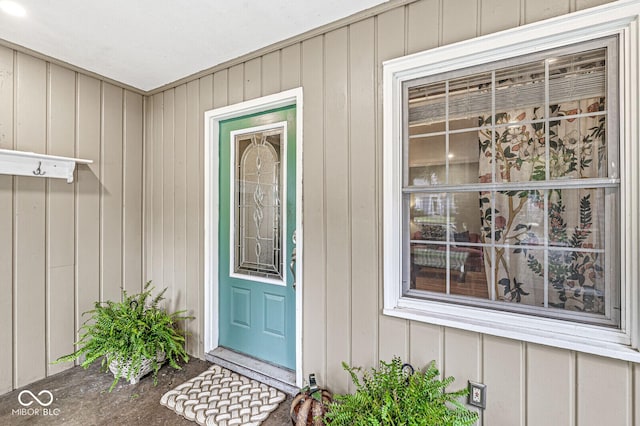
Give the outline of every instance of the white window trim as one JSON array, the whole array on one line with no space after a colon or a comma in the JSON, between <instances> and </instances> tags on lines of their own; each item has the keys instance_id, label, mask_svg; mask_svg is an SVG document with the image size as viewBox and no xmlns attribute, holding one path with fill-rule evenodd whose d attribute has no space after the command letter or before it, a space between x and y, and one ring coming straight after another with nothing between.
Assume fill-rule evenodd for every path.
<instances>
[{"instance_id":1,"label":"white window trim","mask_svg":"<svg viewBox=\"0 0 640 426\"><path fill-rule=\"evenodd\" d=\"M640 232L640 171L636 168L640 161L639 132L640 95L638 81L640 0L622 0L613 3L399 58L384 62L383 73L384 176L383 180L384 202L384 314L397 317L451 327L631 361L640 362L639 342L640 274ZM409 80L563 46L614 34L619 35L620 51L620 91L619 95L621 196L620 234L621 268L620 272L623 313L619 330L559 320L402 296L402 289L402 116L402 82Z\"/></svg>"}]
</instances>

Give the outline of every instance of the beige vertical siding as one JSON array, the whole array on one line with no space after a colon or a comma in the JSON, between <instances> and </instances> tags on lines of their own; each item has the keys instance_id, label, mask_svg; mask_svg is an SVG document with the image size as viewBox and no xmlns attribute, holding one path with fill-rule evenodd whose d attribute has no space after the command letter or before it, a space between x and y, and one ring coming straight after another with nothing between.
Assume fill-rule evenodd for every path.
<instances>
[{"instance_id":1,"label":"beige vertical siding","mask_svg":"<svg viewBox=\"0 0 640 426\"><path fill-rule=\"evenodd\" d=\"M47 326L46 335L57 337L51 340L47 350L47 359L53 359L72 351L75 334L74 295L75 244L74 237L74 187L59 179L48 179L48 214L46 226L47 256ZM50 89L48 96L48 152L54 152L60 155L73 157L75 153L75 109L67 107L75 102L76 76L74 72L51 64L49 71L48 85ZM49 366L47 373L52 374L68 367L59 364Z\"/></svg>"},{"instance_id":2,"label":"beige vertical siding","mask_svg":"<svg viewBox=\"0 0 640 426\"><path fill-rule=\"evenodd\" d=\"M484 335L483 342L483 349L480 381L486 384L491 393L491 398L488 399L484 420L486 424L495 425L515 425L524 424L525 406L524 402L526 395L524 391L526 369L524 364L525 356L524 343L513 340Z\"/></svg>"},{"instance_id":3,"label":"beige vertical siding","mask_svg":"<svg viewBox=\"0 0 640 426\"><path fill-rule=\"evenodd\" d=\"M326 257L327 251L325 234L327 225L326 220L325 153L325 131L326 123L324 103L324 39L320 36L303 42L301 48L301 83L304 88L304 104L303 127L304 135L303 158L315 160L304 162L302 171L304 184L303 193L304 204L303 219L304 229L303 274L304 288L303 313L314 313L315 321L306 320L303 332L303 365L314 365L313 369L321 383L327 383L329 379L327 375L327 307L326 278L327 270ZM313 195L306 190L307 186L314 189ZM307 245L306 241L314 241Z\"/></svg>"},{"instance_id":4,"label":"beige vertical siding","mask_svg":"<svg viewBox=\"0 0 640 426\"><path fill-rule=\"evenodd\" d=\"M586 354L576 354L576 388L574 394L577 402L576 415L576 423L585 426L610 424L611 425L623 425L632 424L634 405L632 385L634 365L630 363L626 363ZM606 407L601 403L606 401Z\"/></svg>"},{"instance_id":5,"label":"beige vertical siding","mask_svg":"<svg viewBox=\"0 0 640 426\"><path fill-rule=\"evenodd\" d=\"M552 421L559 425L576 424L575 409L576 405L575 390L576 385L575 376L575 353L554 348L530 344L527 348L526 357L526 372L527 424L539 425L548 424ZM626 389L622 386L615 395L624 395ZM594 405L598 401L592 401ZM606 399L606 395L601 395Z\"/></svg>"},{"instance_id":6,"label":"beige vertical siding","mask_svg":"<svg viewBox=\"0 0 640 426\"><path fill-rule=\"evenodd\" d=\"M357 365L374 365L376 361L378 301L378 294L372 283L378 282L378 269L372 267L371 259L376 259L378 255L377 245L378 237L378 214L371 206L376 206L380 197L377 192L376 169L378 158L376 150L371 148L370 143L376 136L376 128L370 124L376 122L375 19L371 18L350 26L349 32L348 103L349 159L349 177L350 243L348 257L350 264L349 276L351 283L350 305L348 309L352 312L350 328L351 340L351 353L350 362Z\"/></svg>"},{"instance_id":7,"label":"beige vertical siding","mask_svg":"<svg viewBox=\"0 0 640 426\"><path fill-rule=\"evenodd\" d=\"M76 152L79 158L93 159L93 163L83 167L79 167L76 173L76 222L75 235L76 257L76 271L75 290L76 296L75 323L77 329L86 318L82 318L82 313L92 309L94 301L100 300L101 265L100 254L101 242L100 235L101 225L100 221L101 191L101 128L101 83L93 78L78 75L76 87Z\"/></svg>"},{"instance_id":8,"label":"beige vertical siding","mask_svg":"<svg viewBox=\"0 0 640 426\"><path fill-rule=\"evenodd\" d=\"M185 125L186 137L186 152L185 156L186 168L186 193L185 218L186 222L185 249L186 256L185 293L183 299L185 303L185 309L189 309L193 312L202 312L201 302L203 298L203 291L202 286L195 284L202 282L201 267L201 241L203 240L202 219L199 213L202 200L201 191L203 180L201 172L203 167L201 159L202 146L201 137L203 119L200 113L200 86L198 81L193 81L187 84L186 101L186 121ZM187 350L192 354L200 354L202 342L197 341L203 334L200 321L190 321L187 325L188 334L187 339Z\"/></svg>"},{"instance_id":9,"label":"beige vertical siding","mask_svg":"<svg viewBox=\"0 0 640 426\"><path fill-rule=\"evenodd\" d=\"M174 200L174 262L175 266L174 275L174 284L173 288L184 289L186 281L186 190L186 150L186 91L187 89L186 84L175 88L174 99L174 173L173 186L175 195ZM179 298L174 295L171 306L172 310L181 310L186 309L186 297Z\"/></svg>"},{"instance_id":10,"label":"beige vertical siding","mask_svg":"<svg viewBox=\"0 0 640 426\"><path fill-rule=\"evenodd\" d=\"M171 309L175 304L176 294L180 286L175 280L175 271L176 267L175 260L175 221L175 173L174 140L175 118L174 111L175 89L170 89L163 94L162 122L162 159L161 166L163 194L161 198L161 209L163 216L161 232L163 245L162 256L163 273L161 283L155 284L170 288L166 295Z\"/></svg>"},{"instance_id":11,"label":"beige vertical siding","mask_svg":"<svg viewBox=\"0 0 640 426\"><path fill-rule=\"evenodd\" d=\"M203 309L203 289L201 285L203 275L202 262L203 222L202 216L203 202L202 192L203 184L203 112L212 108L213 96L213 76L208 76L147 98L145 118L146 138L144 160L145 180L145 233L144 244L145 280L151 280L158 289L167 288L167 307L172 310L186 310L189 314L197 316L200 321L191 321L184 325L188 331L187 346L189 353L199 356L203 355L203 325L201 321Z\"/></svg>"},{"instance_id":12,"label":"beige vertical siding","mask_svg":"<svg viewBox=\"0 0 640 426\"><path fill-rule=\"evenodd\" d=\"M411 53L436 47L440 44L440 0L427 0L414 3L409 5L406 10L407 14L406 22L407 30L407 41L406 49L407 53Z\"/></svg>"},{"instance_id":13,"label":"beige vertical siding","mask_svg":"<svg viewBox=\"0 0 640 426\"><path fill-rule=\"evenodd\" d=\"M444 350L444 335L442 327L436 325L417 322L410 322L410 334L408 339L411 344L408 358L411 363L417 366L425 366L434 360L438 367L443 366Z\"/></svg>"},{"instance_id":14,"label":"beige vertical siding","mask_svg":"<svg viewBox=\"0 0 640 426\"><path fill-rule=\"evenodd\" d=\"M262 71L257 77L262 79L261 94L263 96L279 92L281 84L281 78L280 74L281 70L280 57L281 56L280 51L276 51L263 56L261 65Z\"/></svg>"},{"instance_id":15,"label":"beige vertical siding","mask_svg":"<svg viewBox=\"0 0 640 426\"><path fill-rule=\"evenodd\" d=\"M200 322L199 326L201 333L191 337L191 341L196 344L197 352L191 352L198 356L204 353L204 341L203 334L205 329L202 320L204 309L204 290L202 285L204 278L204 256L203 252L204 230L204 220L202 216L204 209L204 165L203 161L204 155L204 148L202 142L204 139L204 112L214 107L215 102L225 103L227 95L226 89L219 92L213 90L214 76L210 75L199 79L199 109L197 131L199 136L197 140L198 157L197 170L198 170L197 179L188 182L189 186L193 185L194 189L198 191L192 194L198 196L198 241L199 245L198 250L198 278L197 285L194 281L188 283L187 293L192 292L200 292L198 308L196 311L195 306L189 306L190 314L196 315L196 321L192 322ZM187 243L189 244L196 244L195 240ZM193 212L194 216L197 212Z\"/></svg>"},{"instance_id":16,"label":"beige vertical siding","mask_svg":"<svg viewBox=\"0 0 640 426\"><path fill-rule=\"evenodd\" d=\"M122 247L123 209L123 90L105 82L102 86L102 111L101 180L101 300L119 300L122 286L127 287L127 283L123 283L123 251ZM133 288L136 283L129 283Z\"/></svg>"},{"instance_id":17,"label":"beige vertical siding","mask_svg":"<svg viewBox=\"0 0 640 426\"><path fill-rule=\"evenodd\" d=\"M376 139L369 141L368 148L377 151L377 162L375 168L375 176L378 184L377 189L378 201L376 214L378 215L380 225L382 217L380 209L382 201L381 183L382 143L377 141L382 141L382 62L386 60L401 56L407 53L405 43L407 30L406 15L406 8L398 8L377 16L376 47L376 59L377 85L376 102L377 108L376 113ZM378 349L378 359L387 360L396 355L406 360L409 353L409 322L401 319L384 316L379 316ZM378 308L382 306L382 287L379 279L377 283L378 296ZM380 266L381 252L375 260L379 270L382 271ZM378 239L378 249L380 250L382 241Z\"/></svg>"},{"instance_id":18,"label":"beige vertical siding","mask_svg":"<svg viewBox=\"0 0 640 426\"><path fill-rule=\"evenodd\" d=\"M262 76L261 72L262 62L262 58L256 58L246 62L244 65L244 100L253 99L261 96L262 90ZM268 78L267 74L264 78Z\"/></svg>"},{"instance_id":19,"label":"beige vertical siding","mask_svg":"<svg viewBox=\"0 0 640 426\"><path fill-rule=\"evenodd\" d=\"M546 0L542 1L536 0L525 0L523 5L521 6L524 13L524 24L526 24L557 16L568 13L573 10L575 1L569 1L565 0L561 1L552 1ZM600 4L608 2L607 0L599 3ZM594 1L592 6L596 5Z\"/></svg>"},{"instance_id":20,"label":"beige vertical siding","mask_svg":"<svg viewBox=\"0 0 640 426\"><path fill-rule=\"evenodd\" d=\"M326 297L327 309L332 313L326 317L326 329L331 330L326 337L326 345L333 349L327 352L327 377L334 377L334 386L336 391L343 392L347 390L348 380L341 372L341 361L350 360L351 342L350 324L351 320L351 298L350 285L344 285L351 280L351 247L350 228L352 216L350 210L350 155L349 120L347 96L348 86L348 28L343 28L326 34L325 39L324 98L325 122L330 124L325 126L324 136L325 140L325 179L324 186L326 230L324 235L326 247L331 248L326 254Z\"/></svg>"},{"instance_id":21,"label":"beige vertical siding","mask_svg":"<svg viewBox=\"0 0 640 426\"><path fill-rule=\"evenodd\" d=\"M14 177L14 223L13 228L14 252L13 288L14 310L13 324L14 328L14 381L17 386L21 386L45 376L47 368L45 334L46 336L46 285L45 280L47 266L45 260L46 236L46 180L27 177ZM46 152L47 92L47 63L22 54L15 56L15 88L17 95L15 101L15 149L37 152Z\"/></svg>"},{"instance_id":22,"label":"beige vertical siding","mask_svg":"<svg viewBox=\"0 0 640 426\"><path fill-rule=\"evenodd\" d=\"M443 352L444 357L441 366L441 373L446 376L454 376L456 387L464 386L468 380L482 382L482 363L484 354L483 349L483 336L479 334L457 329L448 329L445 334ZM481 420L484 413L480 412L481 416Z\"/></svg>"},{"instance_id":23,"label":"beige vertical siding","mask_svg":"<svg viewBox=\"0 0 640 426\"><path fill-rule=\"evenodd\" d=\"M539 425L640 424L636 408L640 402L639 369L635 364L380 315L382 296L382 123L381 64L385 60L608 2L599 0L424 0L410 3L294 43L150 97L146 100L145 203L145 274L171 287L174 306L183 306L198 319L187 326L193 334L188 343L190 353L202 357L203 309L202 299L203 241L203 114L206 110L300 86L304 88L304 298L303 351L304 375L315 371L321 384L339 392L352 389L339 362L370 366L396 355L421 367L434 359L442 373L456 377L455 387L463 387L469 379L487 383L488 401L480 423L487 425Z\"/></svg>"},{"instance_id":24,"label":"beige vertical siding","mask_svg":"<svg viewBox=\"0 0 640 426\"><path fill-rule=\"evenodd\" d=\"M483 0L480 12L479 31L479 35L487 34L514 27L520 23L522 11L522 5L513 6L514 2L511 0Z\"/></svg>"},{"instance_id":25,"label":"beige vertical siding","mask_svg":"<svg viewBox=\"0 0 640 426\"><path fill-rule=\"evenodd\" d=\"M122 282L126 289L131 292L139 291L142 286L142 213L143 175L143 147L141 140L143 133L143 96L125 90L123 97L123 161L122 176L124 193L122 198L123 208L123 221L122 228L123 236L122 253L123 265Z\"/></svg>"},{"instance_id":26,"label":"beige vertical siding","mask_svg":"<svg viewBox=\"0 0 640 426\"><path fill-rule=\"evenodd\" d=\"M0 278L0 294L4 295L0 300L0 348L4 348L0 361L0 394L11 390L13 386L13 281L13 216L14 206L12 190L14 178L9 176L0 175L0 228ZM14 145L13 137L14 109L13 99L14 85L13 69L14 51L4 48L0 48L0 149L12 149Z\"/></svg>"},{"instance_id":27,"label":"beige vertical siding","mask_svg":"<svg viewBox=\"0 0 640 426\"><path fill-rule=\"evenodd\" d=\"M281 85L280 90L285 90L295 88L301 86L301 61L300 57L301 53L301 45L298 43L281 50Z\"/></svg>"},{"instance_id":28,"label":"beige vertical siding","mask_svg":"<svg viewBox=\"0 0 640 426\"><path fill-rule=\"evenodd\" d=\"M441 2L441 23L440 27L442 44L448 44L472 38L478 35L478 10L480 7L480 0L447 0Z\"/></svg>"},{"instance_id":29,"label":"beige vertical siding","mask_svg":"<svg viewBox=\"0 0 640 426\"><path fill-rule=\"evenodd\" d=\"M227 79L228 77L228 86L226 90L226 93L228 97L228 104L233 104L241 102L245 100L244 95L245 91L244 78L244 64L240 64L229 68Z\"/></svg>"},{"instance_id":30,"label":"beige vertical siding","mask_svg":"<svg viewBox=\"0 0 640 426\"><path fill-rule=\"evenodd\" d=\"M142 96L4 47L0 47L0 148L21 150L92 159L95 164L79 167L76 180L72 185L60 180L0 175L0 300L0 394L68 368L73 364L51 365L51 361L73 350L82 313L101 297L117 299L126 280L128 289L139 289L142 277L141 260L143 111Z\"/></svg>"}]
</instances>

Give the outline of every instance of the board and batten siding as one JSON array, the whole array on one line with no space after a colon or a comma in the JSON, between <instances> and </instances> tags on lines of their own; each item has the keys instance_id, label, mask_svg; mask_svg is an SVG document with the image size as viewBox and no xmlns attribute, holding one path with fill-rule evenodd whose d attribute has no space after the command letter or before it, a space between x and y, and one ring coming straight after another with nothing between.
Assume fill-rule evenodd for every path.
<instances>
[{"instance_id":1,"label":"board and batten siding","mask_svg":"<svg viewBox=\"0 0 640 426\"><path fill-rule=\"evenodd\" d=\"M353 365L372 366L395 355L421 368L434 359L443 374L457 378L454 387L464 387L469 379L487 384L487 407L481 415L481 425L640 425L640 367L636 364L565 350L389 317L382 315L382 105L381 70L385 60L602 4L607 0L424 0L403 3L326 31L293 40L263 54L257 54L145 98L145 207L144 272L147 278L170 287L168 304L196 316L187 326L191 334L186 344L191 354L204 358L203 257L203 142L204 111L301 86L304 91L303 217L304 227L303 375L315 372L321 385L339 393L353 390L348 376L340 366L342 360Z\"/></svg>"},{"instance_id":2,"label":"board and batten siding","mask_svg":"<svg viewBox=\"0 0 640 426\"><path fill-rule=\"evenodd\" d=\"M0 175L0 338L0 395L71 367L74 363L50 364L58 357L73 351L78 329L84 320L80 314L91 309L96 300L120 300L121 287L138 292L142 284L143 96L77 72L5 47L0 47L0 148L91 159L94 164L78 166L74 183L67 185L66 180Z\"/></svg>"}]
</instances>

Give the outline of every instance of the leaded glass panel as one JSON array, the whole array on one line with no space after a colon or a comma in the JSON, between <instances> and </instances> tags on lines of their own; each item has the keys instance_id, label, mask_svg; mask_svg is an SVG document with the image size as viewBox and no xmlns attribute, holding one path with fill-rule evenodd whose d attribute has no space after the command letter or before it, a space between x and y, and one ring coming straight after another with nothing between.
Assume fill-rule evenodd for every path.
<instances>
[{"instance_id":1,"label":"leaded glass panel","mask_svg":"<svg viewBox=\"0 0 640 426\"><path fill-rule=\"evenodd\" d=\"M235 157L235 253L234 273L269 278L282 279L283 275L281 244L282 239L281 208L282 165L281 156L284 133L284 127L282 127L235 135L234 141Z\"/></svg>"}]
</instances>

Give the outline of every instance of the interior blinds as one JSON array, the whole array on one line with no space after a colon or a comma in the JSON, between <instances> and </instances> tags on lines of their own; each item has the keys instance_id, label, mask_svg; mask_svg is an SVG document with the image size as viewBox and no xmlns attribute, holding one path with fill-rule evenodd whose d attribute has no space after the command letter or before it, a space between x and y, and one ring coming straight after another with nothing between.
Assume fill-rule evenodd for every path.
<instances>
[{"instance_id":1,"label":"interior blinds","mask_svg":"<svg viewBox=\"0 0 640 426\"><path fill-rule=\"evenodd\" d=\"M539 62L535 64L527 64L495 71L495 87L491 83L491 72L468 77L463 80L449 81L449 92L442 90L444 86L440 85L440 93L431 86L420 86L409 89L409 124L428 124L445 120L448 98L449 120L468 118L481 115L491 115L493 91L495 95L495 112L501 112L534 107L545 107L545 76L544 69ZM606 48L598 50L560 58L549 63L549 105L575 100L606 96L606 71L605 62Z\"/></svg>"}]
</instances>

